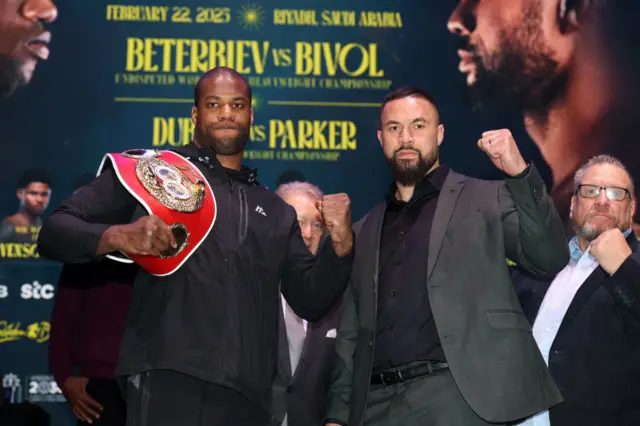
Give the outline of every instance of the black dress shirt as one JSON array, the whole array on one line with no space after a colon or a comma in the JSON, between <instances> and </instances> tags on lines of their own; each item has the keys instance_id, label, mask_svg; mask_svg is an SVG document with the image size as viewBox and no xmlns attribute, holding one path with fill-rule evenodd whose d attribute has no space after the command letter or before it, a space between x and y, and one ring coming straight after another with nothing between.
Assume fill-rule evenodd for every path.
<instances>
[{"instance_id":1,"label":"black dress shirt","mask_svg":"<svg viewBox=\"0 0 640 426\"><path fill-rule=\"evenodd\" d=\"M427 262L431 228L439 194L449 170L444 164L432 172L416 185L412 198L407 202L400 201L395 198L396 186L392 184L380 239L378 317L376 343L374 354L374 371L379 371L411 362L423 360L445 361L429 302L427 291Z\"/></svg>"}]
</instances>

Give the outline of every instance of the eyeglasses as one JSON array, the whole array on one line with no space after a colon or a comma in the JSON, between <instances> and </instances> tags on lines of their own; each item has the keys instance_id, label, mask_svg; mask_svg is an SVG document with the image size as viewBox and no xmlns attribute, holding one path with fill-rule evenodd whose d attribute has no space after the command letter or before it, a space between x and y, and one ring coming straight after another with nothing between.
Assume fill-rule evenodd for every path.
<instances>
[{"instance_id":1,"label":"eyeglasses","mask_svg":"<svg viewBox=\"0 0 640 426\"><path fill-rule=\"evenodd\" d=\"M628 195L631 199L631 194L627 189L616 187L602 187L595 185L590 185L586 184L578 186L578 193L581 197L586 198L595 198L599 196L601 191L604 190L607 198L612 201L623 201Z\"/></svg>"}]
</instances>

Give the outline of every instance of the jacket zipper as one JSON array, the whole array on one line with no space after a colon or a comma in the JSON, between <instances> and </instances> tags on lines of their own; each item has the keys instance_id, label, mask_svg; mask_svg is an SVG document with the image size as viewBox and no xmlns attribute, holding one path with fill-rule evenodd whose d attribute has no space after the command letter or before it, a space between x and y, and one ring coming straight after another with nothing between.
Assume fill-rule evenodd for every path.
<instances>
[{"instance_id":1,"label":"jacket zipper","mask_svg":"<svg viewBox=\"0 0 640 426\"><path fill-rule=\"evenodd\" d=\"M246 236L248 227L248 206L245 188L239 185L239 196L240 206L239 230L238 234L240 242L243 242Z\"/></svg>"}]
</instances>

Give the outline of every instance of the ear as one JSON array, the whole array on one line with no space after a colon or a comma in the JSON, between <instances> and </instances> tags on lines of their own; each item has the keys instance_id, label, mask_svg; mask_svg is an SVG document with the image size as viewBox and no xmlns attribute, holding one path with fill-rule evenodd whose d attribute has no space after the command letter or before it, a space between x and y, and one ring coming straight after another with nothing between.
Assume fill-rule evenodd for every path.
<instances>
[{"instance_id":1,"label":"ear","mask_svg":"<svg viewBox=\"0 0 640 426\"><path fill-rule=\"evenodd\" d=\"M574 218L574 212L575 206L577 202L576 196L575 195L571 197L570 210L569 217L572 221Z\"/></svg>"},{"instance_id":2,"label":"ear","mask_svg":"<svg viewBox=\"0 0 640 426\"><path fill-rule=\"evenodd\" d=\"M442 143L444 139L444 133L445 129L443 124L439 124L437 130L437 143L439 147Z\"/></svg>"},{"instance_id":3,"label":"ear","mask_svg":"<svg viewBox=\"0 0 640 426\"><path fill-rule=\"evenodd\" d=\"M19 200L23 201L24 199L25 194L25 190L23 189L19 189L16 191L16 195Z\"/></svg>"},{"instance_id":4,"label":"ear","mask_svg":"<svg viewBox=\"0 0 640 426\"><path fill-rule=\"evenodd\" d=\"M198 111L196 105L192 106L191 116L192 120L192 124L195 126L197 122L197 113Z\"/></svg>"},{"instance_id":5,"label":"ear","mask_svg":"<svg viewBox=\"0 0 640 426\"><path fill-rule=\"evenodd\" d=\"M378 131L377 129L377 137L379 141L381 147L383 146L382 131L380 128Z\"/></svg>"},{"instance_id":6,"label":"ear","mask_svg":"<svg viewBox=\"0 0 640 426\"><path fill-rule=\"evenodd\" d=\"M586 14L590 0L559 0L558 5L558 22L561 32L564 34L578 31L584 23Z\"/></svg>"},{"instance_id":7,"label":"ear","mask_svg":"<svg viewBox=\"0 0 640 426\"><path fill-rule=\"evenodd\" d=\"M250 125L253 125L254 123L254 109L252 108L250 108L250 115L251 113L250 120Z\"/></svg>"}]
</instances>

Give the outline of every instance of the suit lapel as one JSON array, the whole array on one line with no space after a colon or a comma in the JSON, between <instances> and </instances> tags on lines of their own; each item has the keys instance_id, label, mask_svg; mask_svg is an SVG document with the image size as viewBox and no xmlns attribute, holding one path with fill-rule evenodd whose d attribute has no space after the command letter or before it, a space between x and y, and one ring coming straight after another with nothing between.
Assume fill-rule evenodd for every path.
<instances>
[{"instance_id":1,"label":"suit lapel","mask_svg":"<svg viewBox=\"0 0 640 426\"><path fill-rule=\"evenodd\" d=\"M459 197L464 185L465 177L456 173L450 170L439 195L431 229L429 244L429 252L427 268L427 279L429 279L437 260L448 225Z\"/></svg>"},{"instance_id":2,"label":"suit lapel","mask_svg":"<svg viewBox=\"0 0 640 426\"><path fill-rule=\"evenodd\" d=\"M278 358L279 370L283 373L285 377L287 382L291 380L291 366L287 336L287 332L284 318L284 314L282 306L282 302L283 301L279 300L280 306L278 340L278 349L279 353Z\"/></svg>"},{"instance_id":3,"label":"suit lapel","mask_svg":"<svg viewBox=\"0 0 640 426\"><path fill-rule=\"evenodd\" d=\"M369 216L365 221L359 233L359 238L356 237L357 245L356 258L360 249L364 251L361 260L364 263L357 269L364 271L371 271L372 276L370 277L373 281L376 290L378 286L379 264L380 240L381 234L387 203L384 202L377 205L372 211ZM362 279L368 280L366 272Z\"/></svg>"},{"instance_id":4,"label":"suit lapel","mask_svg":"<svg viewBox=\"0 0 640 426\"><path fill-rule=\"evenodd\" d=\"M601 287L608 274L599 266L589 276L578 290L565 315L557 334L559 335L570 326L577 316L588 303L593 294ZM638 246L638 241L632 232L627 239L633 252L635 252Z\"/></svg>"},{"instance_id":5,"label":"suit lapel","mask_svg":"<svg viewBox=\"0 0 640 426\"><path fill-rule=\"evenodd\" d=\"M571 303L563 319L557 334L560 335L569 327L581 311L588 303L591 297L601 286L606 276L605 272L599 265L589 276L578 290Z\"/></svg>"},{"instance_id":6,"label":"suit lapel","mask_svg":"<svg viewBox=\"0 0 640 426\"><path fill-rule=\"evenodd\" d=\"M308 323L306 336L300 361L294 375L297 375L300 370L308 368L318 357L322 350L323 346L328 338L326 336L328 331L339 326L340 303L336 303L332 310L320 320L313 323Z\"/></svg>"},{"instance_id":7,"label":"suit lapel","mask_svg":"<svg viewBox=\"0 0 640 426\"><path fill-rule=\"evenodd\" d=\"M307 327L307 331L300 360L293 375L293 379L294 379L301 374L303 374L303 370L307 369L310 364L316 359L323 340L321 327L312 323L308 323Z\"/></svg>"}]
</instances>

